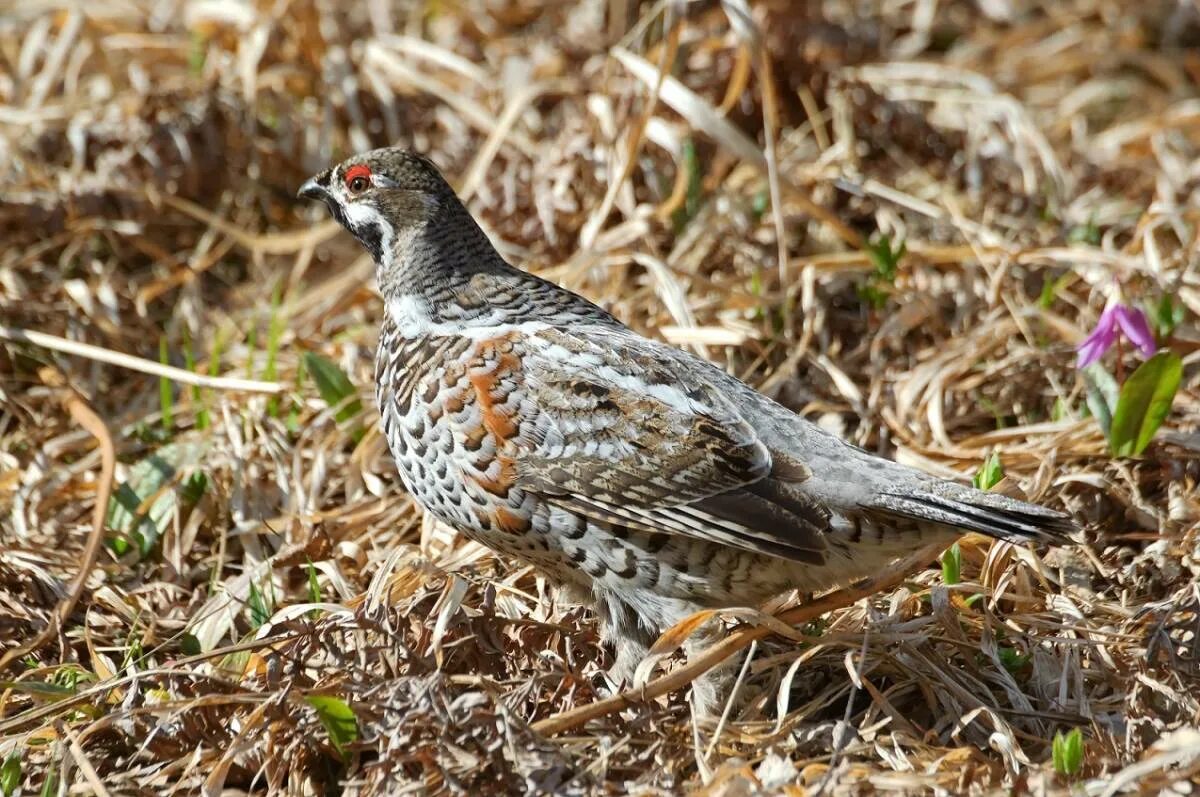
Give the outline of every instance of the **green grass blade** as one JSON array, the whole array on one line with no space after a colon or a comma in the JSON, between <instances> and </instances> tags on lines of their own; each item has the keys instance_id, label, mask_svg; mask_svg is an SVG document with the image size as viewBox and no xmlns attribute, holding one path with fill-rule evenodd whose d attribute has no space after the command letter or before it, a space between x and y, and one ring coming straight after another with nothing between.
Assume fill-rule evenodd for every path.
<instances>
[{"instance_id":1,"label":"green grass blade","mask_svg":"<svg viewBox=\"0 0 1200 797\"><path fill-rule=\"evenodd\" d=\"M22 780L22 766L21 759L17 752L12 752L0 767L0 793L5 797L10 797L17 792Z\"/></svg>"},{"instance_id":2,"label":"green grass blade","mask_svg":"<svg viewBox=\"0 0 1200 797\"><path fill-rule=\"evenodd\" d=\"M269 323L265 369L263 379L270 382L276 381L277 375L277 356L283 334L286 328L286 317L281 308L282 300L282 280L278 280L272 293ZM279 411L279 396L272 396L268 401L267 408L268 414L272 417L278 417Z\"/></svg>"},{"instance_id":3,"label":"green grass blade","mask_svg":"<svg viewBox=\"0 0 1200 797\"><path fill-rule=\"evenodd\" d=\"M941 560L943 577L943 581L945 585L950 586L960 583L961 579L961 550L957 541L948 550L944 552Z\"/></svg>"},{"instance_id":4,"label":"green grass blade","mask_svg":"<svg viewBox=\"0 0 1200 797\"><path fill-rule=\"evenodd\" d=\"M166 377L159 377L159 390L161 421L164 432L169 435L173 429L173 397L171 381ZM159 347L159 353L160 363L164 365L170 365L167 341L165 336L160 336Z\"/></svg>"},{"instance_id":5,"label":"green grass blade","mask_svg":"<svg viewBox=\"0 0 1200 797\"><path fill-rule=\"evenodd\" d=\"M1001 481L1004 476L1004 470L998 451L992 451L973 477L973 485L978 489L989 490Z\"/></svg>"}]
</instances>

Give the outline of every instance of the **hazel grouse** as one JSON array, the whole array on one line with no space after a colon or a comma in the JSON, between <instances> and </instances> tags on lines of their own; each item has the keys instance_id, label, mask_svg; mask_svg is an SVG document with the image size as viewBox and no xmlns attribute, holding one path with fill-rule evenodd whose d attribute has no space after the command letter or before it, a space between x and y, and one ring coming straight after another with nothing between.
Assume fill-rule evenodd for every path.
<instances>
[{"instance_id":1,"label":"hazel grouse","mask_svg":"<svg viewBox=\"0 0 1200 797\"><path fill-rule=\"evenodd\" d=\"M602 638L615 647L614 679L627 679L660 632L701 608L755 605L786 590L817 591L877 572L891 561L933 541L949 544L967 530L1014 542L1065 542L1072 523L1059 512L933 477L866 452L818 428L707 361L634 332L600 307L552 283L518 270L503 259L431 162L409 151L389 147L357 155L303 183L300 196L320 200L373 256L385 308L376 359L376 386L382 426L405 487L426 511L492 550L533 564L553 579L587 596L600 618ZM713 708L717 687L707 682L695 692L702 709Z\"/></svg>"}]
</instances>

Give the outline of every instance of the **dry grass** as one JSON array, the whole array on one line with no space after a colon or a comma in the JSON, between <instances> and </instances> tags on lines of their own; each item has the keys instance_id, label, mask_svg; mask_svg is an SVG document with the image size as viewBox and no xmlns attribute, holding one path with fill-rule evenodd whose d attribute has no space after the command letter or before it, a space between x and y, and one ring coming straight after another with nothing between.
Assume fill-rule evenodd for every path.
<instances>
[{"instance_id":1,"label":"dry grass","mask_svg":"<svg viewBox=\"0 0 1200 797\"><path fill-rule=\"evenodd\" d=\"M1090 794L1183 787L1200 774L1200 335L1200 56L1200 8L1193 2L879 0L755 3L747 25L742 2L657 5L626 0L366 2L345 13L333 0L90 3L21 2L0 15L0 328L0 642L0 759L18 758L24 795L52 780L72 793L362 792L774 793L1067 791L1049 763L1054 732L1082 727L1087 747L1079 788ZM563 603L539 577L424 521L402 491L373 422L370 358L381 308L360 249L293 193L304 177L350 152L398 141L439 161L509 257L605 304L637 328L699 350L801 413L861 444L940 473L968 476L998 450L1014 489L1073 512L1088 526L1080 546L1053 552L964 540L962 583L947 586L934 565L870 599L835 595L836 610L785 634L738 633L752 648L735 707L719 727L694 724L679 691L569 726L570 711L595 702L605 658L586 610ZM1159 440L1139 460L1113 460L1083 405L1072 349L1095 321L1115 278L1132 299L1170 294L1188 311L1172 345L1185 356L1184 385ZM275 395L224 381L185 386L126 368L20 339L24 329L200 374L272 383ZM347 372L363 399L330 408L301 362L318 352ZM309 698L335 695L352 707L358 738L337 750ZM881 234L908 247L892 286L875 280L863 242ZM115 496L145 521L104 512L103 461L116 450ZM866 284L892 293L877 311L858 295ZM146 547L113 545L141 528Z\"/></svg>"}]
</instances>

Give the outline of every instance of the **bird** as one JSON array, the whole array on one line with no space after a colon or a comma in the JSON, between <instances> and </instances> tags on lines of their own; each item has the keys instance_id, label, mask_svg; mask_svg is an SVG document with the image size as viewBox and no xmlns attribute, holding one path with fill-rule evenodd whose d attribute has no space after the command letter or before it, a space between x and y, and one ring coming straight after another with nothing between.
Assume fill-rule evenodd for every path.
<instances>
[{"instance_id":1,"label":"bird","mask_svg":"<svg viewBox=\"0 0 1200 797\"><path fill-rule=\"evenodd\" d=\"M590 300L506 262L433 162L414 151L393 147L357 154L303 182L298 197L320 201L372 256L384 309L375 360L375 383L381 427L405 488L423 509L476 543L532 566L595 609L601 640L613 651L608 674L615 685L627 683L661 632L703 609L755 606L791 590L813 593L864 578L924 546L952 543L968 531L1015 543L1068 544L1075 525L1066 513L929 475L857 447L800 416L699 356L642 335ZM708 714L718 705L726 685L715 675L692 684L693 706Z\"/></svg>"}]
</instances>

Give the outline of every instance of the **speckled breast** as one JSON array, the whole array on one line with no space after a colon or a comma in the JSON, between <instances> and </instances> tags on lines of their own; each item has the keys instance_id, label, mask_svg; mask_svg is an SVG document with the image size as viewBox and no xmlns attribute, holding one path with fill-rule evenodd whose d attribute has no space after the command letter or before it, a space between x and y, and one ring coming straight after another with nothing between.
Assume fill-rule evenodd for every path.
<instances>
[{"instance_id":1,"label":"speckled breast","mask_svg":"<svg viewBox=\"0 0 1200 797\"><path fill-rule=\"evenodd\" d=\"M516 485L514 444L521 431L520 361L511 338L443 336L401 337L393 325L384 322L377 355L376 382L383 430L407 490L426 510L488 545L505 551L505 540L530 532L536 502Z\"/></svg>"}]
</instances>

